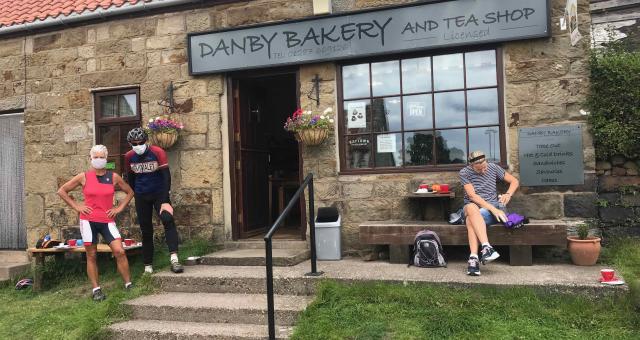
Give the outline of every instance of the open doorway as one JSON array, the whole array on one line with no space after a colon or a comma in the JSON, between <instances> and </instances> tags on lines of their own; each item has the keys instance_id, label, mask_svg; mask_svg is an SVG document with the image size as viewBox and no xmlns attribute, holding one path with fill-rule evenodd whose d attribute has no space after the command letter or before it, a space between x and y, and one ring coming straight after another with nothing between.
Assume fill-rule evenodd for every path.
<instances>
[{"instance_id":1,"label":"open doorway","mask_svg":"<svg viewBox=\"0 0 640 340\"><path fill-rule=\"evenodd\" d=\"M294 72L261 76L236 76L231 79L232 92L232 114L233 136L232 147L234 174L232 179L234 210L233 239L243 239L263 236L280 214L301 183L301 160L299 146L293 135L282 128L286 118L291 115L298 105L297 84L297 74ZM302 201L291 212L277 234L276 238L304 239L305 235L301 222L305 220Z\"/></svg>"}]
</instances>

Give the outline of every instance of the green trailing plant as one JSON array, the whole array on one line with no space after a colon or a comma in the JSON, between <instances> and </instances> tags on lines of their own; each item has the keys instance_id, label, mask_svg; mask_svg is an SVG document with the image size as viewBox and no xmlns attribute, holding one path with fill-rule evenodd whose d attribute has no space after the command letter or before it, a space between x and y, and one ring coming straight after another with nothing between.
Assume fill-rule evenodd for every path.
<instances>
[{"instance_id":1,"label":"green trailing plant","mask_svg":"<svg viewBox=\"0 0 640 340\"><path fill-rule=\"evenodd\" d=\"M629 50L623 44L614 42L603 48L593 49L590 58L590 89L586 103L590 111L588 118L596 149L596 155L598 159L607 159L614 155L623 155L628 158L637 158L640 154L640 51Z\"/></svg>"}]
</instances>

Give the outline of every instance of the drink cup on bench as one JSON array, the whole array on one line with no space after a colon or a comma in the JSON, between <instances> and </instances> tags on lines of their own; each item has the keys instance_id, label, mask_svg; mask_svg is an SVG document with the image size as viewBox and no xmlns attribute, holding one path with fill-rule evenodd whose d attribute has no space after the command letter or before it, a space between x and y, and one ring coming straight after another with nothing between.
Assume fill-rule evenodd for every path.
<instances>
[{"instance_id":1,"label":"drink cup on bench","mask_svg":"<svg viewBox=\"0 0 640 340\"><path fill-rule=\"evenodd\" d=\"M84 246L83 240L81 239L77 239L76 243L76 247L77 246L79 247Z\"/></svg>"},{"instance_id":2,"label":"drink cup on bench","mask_svg":"<svg viewBox=\"0 0 640 340\"><path fill-rule=\"evenodd\" d=\"M75 247L77 242L77 240L75 239L69 239L67 242L67 244L71 247Z\"/></svg>"},{"instance_id":3,"label":"drink cup on bench","mask_svg":"<svg viewBox=\"0 0 640 340\"><path fill-rule=\"evenodd\" d=\"M134 244L134 240L132 239L124 239L124 245L127 246L132 246Z\"/></svg>"},{"instance_id":4,"label":"drink cup on bench","mask_svg":"<svg viewBox=\"0 0 640 340\"><path fill-rule=\"evenodd\" d=\"M448 193L449 191L449 185L447 184L440 184L440 192L443 193Z\"/></svg>"},{"instance_id":5,"label":"drink cup on bench","mask_svg":"<svg viewBox=\"0 0 640 340\"><path fill-rule=\"evenodd\" d=\"M613 269L602 269L601 272L602 277L602 281L606 282L614 280L615 273Z\"/></svg>"}]
</instances>

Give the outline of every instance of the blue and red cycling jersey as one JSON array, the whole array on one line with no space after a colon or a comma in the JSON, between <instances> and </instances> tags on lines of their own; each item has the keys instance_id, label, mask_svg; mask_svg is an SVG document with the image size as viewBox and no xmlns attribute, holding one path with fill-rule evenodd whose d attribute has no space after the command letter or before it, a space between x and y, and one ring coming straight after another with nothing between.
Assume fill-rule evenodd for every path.
<instances>
[{"instance_id":1,"label":"blue and red cycling jersey","mask_svg":"<svg viewBox=\"0 0 640 340\"><path fill-rule=\"evenodd\" d=\"M133 174L134 181L129 183L133 188L135 194L151 194L168 192L171 188L167 188L161 170L168 169L168 159L164 150L157 146L152 145L147 147L147 150L141 155L136 154L132 149L125 154L125 167L129 174Z\"/></svg>"}]
</instances>

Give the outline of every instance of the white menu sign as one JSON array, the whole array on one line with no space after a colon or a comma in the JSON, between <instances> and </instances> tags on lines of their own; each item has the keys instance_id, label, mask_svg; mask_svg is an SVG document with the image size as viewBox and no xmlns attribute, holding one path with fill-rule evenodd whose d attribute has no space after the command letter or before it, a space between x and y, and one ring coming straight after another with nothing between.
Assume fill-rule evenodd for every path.
<instances>
[{"instance_id":1,"label":"white menu sign","mask_svg":"<svg viewBox=\"0 0 640 340\"><path fill-rule=\"evenodd\" d=\"M347 127L350 129L366 128L366 102L352 102L347 104L347 114L348 122Z\"/></svg>"}]
</instances>

